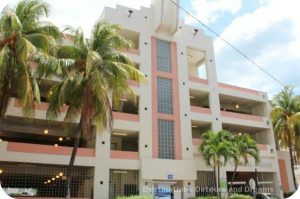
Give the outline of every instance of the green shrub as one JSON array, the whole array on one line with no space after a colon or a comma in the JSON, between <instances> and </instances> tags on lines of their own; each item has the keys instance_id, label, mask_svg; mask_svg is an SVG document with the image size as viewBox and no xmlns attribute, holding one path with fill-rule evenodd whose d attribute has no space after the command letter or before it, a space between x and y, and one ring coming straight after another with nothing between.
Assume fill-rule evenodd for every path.
<instances>
[{"instance_id":1,"label":"green shrub","mask_svg":"<svg viewBox=\"0 0 300 199\"><path fill-rule=\"evenodd\" d=\"M202 196L198 197L190 198L191 199L217 199L217 196Z\"/></svg>"},{"instance_id":2,"label":"green shrub","mask_svg":"<svg viewBox=\"0 0 300 199\"><path fill-rule=\"evenodd\" d=\"M248 195L238 194L234 194L230 196L230 199L253 199L253 197Z\"/></svg>"},{"instance_id":3,"label":"green shrub","mask_svg":"<svg viewBox=\"0 0 300 199\"><path fill-rule=\"evenodd\" d=\"M115 199L153 199L153 196L151 195L141 195L137 196L128 196L130 197L124 196L117 196L117 198Z\"/></svg>"},{"instance_id":4,"label":"green shrub","mask_svg":"<svg viewBox=\"0 0 300 199\"><path fill-rule=\"evenodd\" d=\"M284 194L284 198L287 198L293 195L295 192L285 192Z\"/></svg>"}]
</instances>

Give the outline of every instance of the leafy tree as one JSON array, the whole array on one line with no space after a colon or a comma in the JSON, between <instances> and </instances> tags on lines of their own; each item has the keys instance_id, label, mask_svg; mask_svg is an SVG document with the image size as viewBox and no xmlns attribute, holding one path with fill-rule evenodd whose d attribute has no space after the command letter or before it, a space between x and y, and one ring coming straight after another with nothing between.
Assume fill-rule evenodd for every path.
<instances>
[{"instance_id":1,"label":"leafy tree","mask_svg":"<svg viewBox=\"0 0 300 199\"><path fill-rule=\"evenodd\" d=\"M222 130L217 133L211 130L208 131L202 135L203 141L201 145L199 146L199 150L201 151L205 161L207 165L213 167L215 173L217 177L216 184L218 198L221 198L220 193L220 167L226 165L228 160L232 157L235 152L235 149L232 144L233 136L230 132L223 130Z\"/></svg>"},{"instance_id":2,"label":"leafy tree","mask_svg":"<svg viewBox=\"0 0 300 199\"><path fill-rule=\"evenodd\" d=\"M79 117L79 123L75 131L75 140L67 174L67 197L70 197L70 187L72 170L81 136L88 137L92 132L94 126L99 133L111 126L112 118L111 114L112 110L111 105L111 100L117 107L120 103L120 99L126 94L134 98L134 94L127 82L130 79L139 81L144 79L144 75L134 67L134 64L131 59L121 52L123 49L132 47L132 43L124 38L119 34L121 30L119 26L101 22L96 22L90 39L86 39L83 33L80 29L73 29L69 28L70 36L69 34L71 45L66 45L58 46L55 52L57 58L64 61L60 68L46 63L41 65L38 69L37 74L48 78L54 75L61 80L52 87L49 92L49 100L50 104L47 113L47 117L51 119L56 117L60 114L61 106L67 103L68 109L65 119L66 122L77 122Z\"/></svg>"},{"instance_id":3,"label":"leafy tree","mask_svg":"<svg viewBox=\"0 0 300 199\"><path fill-rule=\"evenodd\" d=\"M233 146L235 149L232 157L234 160L235 167L234 170L231 181L230 190L232 190L233 186L233 184L237 170L239 165L244 165L248 163L249 161L249 157L252 157L257 163L259 160L259 150L256 141L248 134L243 134L240 136L235 136L233 140Z\"/></svg>"},{"instance_id":4,"label":"leafy tree","mask_svg":"<svg viewBox=\"0 0 300 199\"><path fill-rule=\"evenodd\" d=\"M54 46L60 37L60 33L57 27L49 22L39 21L43 17L48 16L50 9L50 5L40 0L21 0L14 9L7 7L3 9L0 19L0 118L2 118L6 112L10 97L15 97L21 100L23 108L23 113L26 117L34 114L34 101L40 102L40 95L37 81L30 65L30 61L33 61L39 64L39 60L46 56Z\"/></svg>"},{"instance_id":5,"label":"leafy tree","mask_svg":"<svg viewBox=\"0 0 300 199\"><path fill-rule=\"evenodd\" d=\"M294 162L293 152L294 150L299 158L300 154L300 103L299 96L294 96L293 88L289 87L285 87L281 92L276 95L272 101L273 108L271 112L271 115L275 137L277 144L280 148L288 148L290 156L291 164L291 171L292 171L295 190L297 190L297 184L295 176L294 167Z\"/></svg>"}]
</instances>

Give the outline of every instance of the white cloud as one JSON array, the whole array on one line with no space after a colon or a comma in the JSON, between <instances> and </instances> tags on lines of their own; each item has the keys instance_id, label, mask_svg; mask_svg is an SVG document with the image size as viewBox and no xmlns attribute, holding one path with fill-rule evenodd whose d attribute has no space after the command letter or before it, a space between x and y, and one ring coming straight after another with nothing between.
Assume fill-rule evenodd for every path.
<instances>
[{"instance_id":1,"label":"white cloud","mask_svg":"<svg viewBox=\"0 0 300 199\"><path fill-rule=\"evenodd\" d=\"M270 1L268 5L264 7L261 7L252 13L246 14L240 17L238 17L224 30L221 36L234 43L238 43L242 41L246 42L252 39L258 34L267 30L273 25L278 23L286 19L291 20L294 25L293 31L295 35L300 34L300 21L298 20L300 16L300 12L293 3L293 0L285 0L287 1L279 0L273 0L275 1ZM217 51L218 50L224 47L225 44L219 40L217 40L215 47ZM275 36L275 32L273 36Z\"/></svg>"},{"instance_id":2,"label":"white cloud","mask_svg":"<svg viewBox=\"0 0 300 199\"><path fill-rule=\"evenodd\" d=\"M221 37L229 41L248 55L255 61L275 76L285 84L291 84L296 86L300 84L300 68L298 64L300 60L300 13L294 0L274 0L272 1L263 1L262 6L251 13L235 18L229 26L222 32ZM229 47L218 38L215 42L215 48L219 80L256 89L265 89L271 93L280 89L279 85L265 74L260 71L246 60L240 57ZM232 70L231 74L227 74L225 70ZM228 59L229 56L234 59ZM300 89L296 88L299 93Z\"/></svg>"},{"instance_id":3,"label":"white cloud","mask_svg":"<svg viewBox=\"0 0 300 199\"><path fill-rule=\"evenodd\" d=\"M191 0L192 7L196 17L205 23L210 23L215 21L221 17L224 12L229 12L232 14L234 14L240 10L241 6L241 0L216 0L212 1L208 0ZM186 19L186 23L190 24L191 23L195 21L191 17L187 17Z\"/></svg>"}]
</instances>

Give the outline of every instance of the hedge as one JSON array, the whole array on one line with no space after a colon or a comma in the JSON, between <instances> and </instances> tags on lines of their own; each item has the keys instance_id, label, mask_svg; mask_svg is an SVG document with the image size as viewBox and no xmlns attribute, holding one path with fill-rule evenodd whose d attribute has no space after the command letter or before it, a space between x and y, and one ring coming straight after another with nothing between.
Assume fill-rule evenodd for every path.
<instances>
[{"instance_id":1,"label":"hedge","mask_svg":"<svg viewBox=\"0 0 300 199\"><path fill-rule=\"evenodd\" d=\"M284 194L284 198L287 198L293 195L295 192L285 192Z\"/></svg>"},{"instance_id":2,"label":"hedge","mask_svg":"<svg viewBox=\"0 0 300 199\"><path fill-rule=\"evenodd\" d=\"M230 196L230 199L253 199L253 197L248 195L238 194L234 194Z\"/></svg>"},{"instance_id":3,"label":"hedge","mask_svg":"<svg viewBox=\"0 0 300 199\"><path fill-rule=\"evenodd\" d=\"M217 199L217 196L202 196L198 197L190 198L191 199Z\"/></svg>"},{"instance_id":4,"label":"hedge","mask_svg":"<svg viewBox=\"0 0 300 199\"><path fill-rule=\"evenodd\" d=\"M124 196L117 196L117 198L115 199L154 199L152 195L140 195L138 196L128 196L130 197Z\"/></svg>"}]
</instances>

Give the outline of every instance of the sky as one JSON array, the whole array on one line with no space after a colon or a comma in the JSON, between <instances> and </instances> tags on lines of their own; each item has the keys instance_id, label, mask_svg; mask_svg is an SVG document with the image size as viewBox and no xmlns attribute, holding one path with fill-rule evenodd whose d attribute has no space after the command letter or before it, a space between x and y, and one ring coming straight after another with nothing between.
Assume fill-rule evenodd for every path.
<instances>
[{"instance_id":1,"label":"sky","mask_svg":"<svg viewBox=\"0 0 300 199\"><path fill-rule=\"evenodd\" d=\"M180 5L236 47L279 80L285 85L295 86L295 93L300 95L300 15L298 1L292 0L180 0ZM281 90L283 87L240 55L220 39L207 30L196 21L181 11L179 16L188 24L203 30L205 34L212 37L214 41L215 57L218 77L218 81L230 84L268 92L270 98ZM102 11L105 6L114 7L118 4L133 8L138 9L142 6L149 7L152 0L44 0L51 4L51 13L48 20L56 24L61 28L68 24L75 27L81 26L88 35L91 30L94 23L99 17ZM0 11L7 5L14 6L19 0L0 0Z\"/></svg>"}]
</instances>

